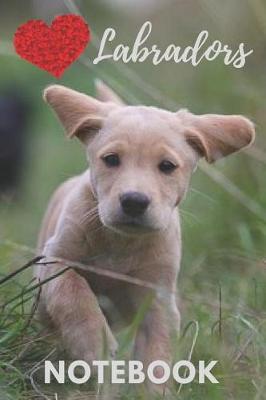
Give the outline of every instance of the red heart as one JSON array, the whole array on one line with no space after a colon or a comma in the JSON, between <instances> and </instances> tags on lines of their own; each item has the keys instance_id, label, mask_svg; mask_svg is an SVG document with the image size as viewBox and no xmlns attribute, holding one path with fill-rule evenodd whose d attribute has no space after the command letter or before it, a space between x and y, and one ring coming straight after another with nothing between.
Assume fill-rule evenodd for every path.
<instances>
[{"instance_id":1,"label":"red heart","mask_svg":"<svg viewBox=\"0 0 266 400\"><path fill-rule=\"evenodd\" d=\"M24 59L53 75L58 78L62 75L66 68L78 58L85 49L90 40L90 31L89 27L81 16L68 14L56 17L50 27L41 20L31 20L19 27L14 36L14 46L17 53Z\"/></svg>"}]
</instances>

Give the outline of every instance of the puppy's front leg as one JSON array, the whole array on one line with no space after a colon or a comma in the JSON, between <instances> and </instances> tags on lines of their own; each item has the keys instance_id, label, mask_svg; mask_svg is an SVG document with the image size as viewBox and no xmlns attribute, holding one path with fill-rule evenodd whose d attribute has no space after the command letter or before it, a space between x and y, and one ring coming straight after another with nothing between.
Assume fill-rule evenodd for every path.
<instances>
[{"instance_id":1,"label":"puppy's front leg","mask_svg":"<svg viewBox=\"0 0 266 400\"><path fill-rule=\"evenodd\" d=\"M160 299L155 299L150 309L147 313L137 333L135 344L135 357L143 362L145 371L150 363L156 360L161 360L166 362L170 366L172 361L174 346L177 339L180 326L180 316L174 300L169 303L161 301ZM154 370L155 377L160 378L163 374L163 370L159 367Z\"/></svg>"},{"instance_id":2,"label":"puppy's front leg","mask_svg":"<svg viewBox=\"0 0 266 400\"><path fill-rule=\"evenodd\" d=\"M90 362L97 359L101 359L106 347L110 353L114 353L116 349L116 342L101 310L96 297L90 288L86 280L73 270L68 270L65 273L49 282L48 284L43 286L42 296L42 300L45 304L46 311L56 330L59 334L63 342L63 346L73 359L81 359ZM59 266L53 267L53 274L59 271Z\"/></svg>"}]
</instances>

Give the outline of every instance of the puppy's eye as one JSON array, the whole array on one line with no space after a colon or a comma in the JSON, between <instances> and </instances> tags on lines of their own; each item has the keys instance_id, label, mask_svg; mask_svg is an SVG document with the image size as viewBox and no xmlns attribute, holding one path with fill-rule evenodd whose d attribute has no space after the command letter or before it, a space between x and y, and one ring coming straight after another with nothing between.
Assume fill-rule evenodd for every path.
<instances>
[{"instance_id":1,"label":"puppy's eye","mask_svg":"<svg viewBox=\"0 0 266 400\"><path fill-rule=\"evenodd\" d=\"M177 165L173 163L172 162L167 160L163 160L159 165L159 170L165 174L171 174L177 167Z\"/></svg>"},{"instance_id":2,"label":"puppy's eye","mask_svg":"<svg viewBox=\"0 0 266 400\"><path fill-rule=\"evenodd\" d=\"M120 160L118 155L114 153L110 153L102 157L103 160L106 165L106 166L111 167L116 167L120 165Z\"/></svg>"}]
</instances>

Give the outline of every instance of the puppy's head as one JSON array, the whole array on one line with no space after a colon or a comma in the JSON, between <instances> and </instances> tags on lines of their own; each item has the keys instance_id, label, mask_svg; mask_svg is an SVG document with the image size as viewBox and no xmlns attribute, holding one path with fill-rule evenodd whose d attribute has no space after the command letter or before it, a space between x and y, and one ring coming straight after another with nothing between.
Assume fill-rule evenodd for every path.
<instances>
[{"instance_id":1,"label":"puppy's head","mask_svg":"<svg viewBox=\"0 0 266 400\"><path fill-rule=\"evenodd\" d=\"M49 87L45 90L44 97L57 114L64 127L68 137L78 137L86 147L90 163L93 189L98 201L100 219L104 225L122 233L149 232L166 229L175 209L185 195L193 172L200 158L204 157L210 163L250 145L255 135L253 123L241 116L207 115L198 116L184 110L175 113L152 107L138 106L127 106L106 86L98 84L99 100L58 85Z\"/></svg>"}]
</instances>

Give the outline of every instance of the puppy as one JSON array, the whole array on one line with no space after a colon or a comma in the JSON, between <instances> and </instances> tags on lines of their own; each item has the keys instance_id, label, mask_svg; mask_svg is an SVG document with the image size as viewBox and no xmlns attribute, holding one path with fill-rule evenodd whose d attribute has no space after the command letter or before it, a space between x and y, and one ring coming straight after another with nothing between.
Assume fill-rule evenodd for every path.
<instances>
[{"instance_id":1,"label":"puppy","mask_svg":"<svg viewBox=\"0 0 266 400\"><path fill-rule=\"evenodd\" d=\"M255 138L254 125L244 116L204 115L195 115L186 110L171 112L153 107L124 105L121 99L102 83L98 83L98 100L60 85L49 86L44 93L44 99L56 113L69 138L77 137L84 145L90 165L89 169L79 176L71 178L59 187L53 196L44 219L39 239L39 251L47 257L55 257L107 269L154 285L158 290L90 273L85 271L69 270L43 286L40 301L40 312L55 330L71 357L89 362L100 359L107 348L108 355L114 355L117 345L113 332L113 314L99 304L98 297L105 296L114 307L123 322L129 324L148 297L149 306L144 318L140 324L135 338L134 359L141 360L146 368L153 360L163 360L171 364L171 339L179 330L180 318L176 296L176 287L181 255L181 240L178 207L187 192L191 176L200 158L204 157L210 163L250 145ZM36 278L43 280L59 272L63 267L59 263L36 268Z\"/></svg>"}]
</instances>

